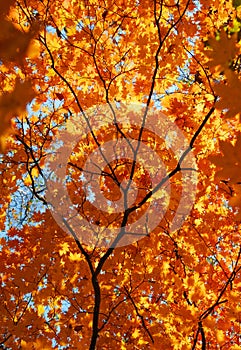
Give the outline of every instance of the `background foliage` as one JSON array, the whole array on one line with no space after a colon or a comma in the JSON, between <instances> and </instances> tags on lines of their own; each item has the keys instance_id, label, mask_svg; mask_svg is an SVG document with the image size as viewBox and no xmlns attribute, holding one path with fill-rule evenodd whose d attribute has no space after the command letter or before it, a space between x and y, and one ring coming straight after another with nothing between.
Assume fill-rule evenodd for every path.
<instances>
[{"instance_id":1,"label":"background foliage","mask_svg":"<svg viewBox=\"0 0 241 350\"><path fill-rule=\"evenodd\" d=\"M178 349L240 349L241 340L240 329L241 315L240 292L241 285L240 238L241 203L240 170L240 56L241 52L240 35L241 10L240 1L142 0L63 0L9 0L1 4L0 64L0 118L1 122L0 139L1 148L0 179L1 277L0 288L1 300L0 345L2 349ZM112 105L121 102L140 102L148 106L161 106L162 110L183 132L195 154L199 179L195 203L191 213L181 228L171 233L167 227L159 227L148 236L129 246L107 250L86 246L60 229L52 217L45 199L46 167L51 141L68 119L94 105L105 103ZM178 171L171 180L178 181Z\"/></svg>"}]
</instances>

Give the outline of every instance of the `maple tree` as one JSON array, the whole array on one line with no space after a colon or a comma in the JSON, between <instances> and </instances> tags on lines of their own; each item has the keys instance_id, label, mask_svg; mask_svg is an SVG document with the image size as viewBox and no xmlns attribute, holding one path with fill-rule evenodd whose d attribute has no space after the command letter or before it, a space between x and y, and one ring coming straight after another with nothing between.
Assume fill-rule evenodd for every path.
<instances>
[{"instance_id":1,"label":"maple tree","mask_svg":"<svg viewBox=\"0 0 241 350\"><path fill-rule=\"evenodd\" d=\"M240 113L241 1L163 0L158 1L102 0L10 0L1 4L0 65L1 78L0 115L0 182L1 276L0 291L1 297L0 348L5 349L169 349L241 349L241 306L240 301L241 279L241 247L240 243L241 205L240 147L241 143ZM101 197L94 197L97 186L105 199L115 205L104 208ZM111 141L113 155L109 159L104 153ZM132 155L131 159L117 150L119 144ZM57 181L66 175L66 189L62 192L63 182ZM122 210L114 209L124 199ZM128 227L135 227L134 234ZM99 207L94 203L99 198Z\"/></svg>"}]
</instances>

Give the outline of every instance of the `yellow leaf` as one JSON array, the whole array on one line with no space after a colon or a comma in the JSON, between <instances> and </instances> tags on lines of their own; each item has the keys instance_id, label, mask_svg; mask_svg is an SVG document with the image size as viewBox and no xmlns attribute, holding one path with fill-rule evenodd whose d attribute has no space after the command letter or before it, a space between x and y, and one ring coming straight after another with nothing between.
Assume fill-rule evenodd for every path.
<instances>
[{"instance_id":1,"label":"yellow leaf","mask_svg":"<svg viewBox=\"0 0 241 350\"><path fill-rule=\"evenodd\" d=\"M27 186L29 186L33 183L32 182L30 175L28 174L24 180L24 184Z\"/></svg>"},{"instance_id":2,"label":"yellow leaf","mask_svg":"<svg viewBox=\"0 0 241 350\"><path fill-rule=\"evenodd\" d=\"M169 263L168 261L164 261L162 267L162 271L164 275L167 275L169 272L169 266L170 268Z\"/></svg>"},{"instance_id":3,"label":"yellow leaf","mask_svg":"<svg viewBox=\"0 0 241 350\"><path fill-rule=\"evenodd\" d=\"M138 344L142 345L147 344L148 344L148 342L142 339L139 339L138 342Z\"/></svg>"},{"instance_id":4,"label":"yellow leaf","mask_svg":"<svg viewBox=\"0 0 241 350\"><path fill-rule=\"evenodd\" d=\"M139 337L140 336L140 332L139 329L136 328L132 334L132 337L135 339Z\"/></svg>"},{"instance_id":5,"label":"yellow leaf","mask_svg":"<svg viewBox=\"0 0 241 350\"><path fill-rule=\"evenodd\" d=\"M36 167L32 169L31 173L33 177L38 177L39 173L39 171L37 167Z\"/></svg>"},{"instance_id":6,"label":"yellow leaf","mask_svg":"<svg viewBox=\"0 0 241 350\"><path fill-rule=\"evenodd\" d=\"M42 305L38 305L37 308L37 312L40 317L44 312L45 310L45 307Z\"/></svg>"},{"instance_id":7,"label":"yellow leaf","mask_svg":"<svg viewBox=\"0 0 241 350\"><path fill-rule=\"evenodd\" d=\"M82 259L81 260L81 255L78 253L70 253L69 257L71 261L81 261Z\"/></svg>"},{"instance_id":8,"label":"yellow leaf","mask_svg":"<svg viewBox=\"0 0 241 350\"><path fill-rule=\"evenodd\" d=\"M69 252L69 246L67 242L65 242L61 244L61 249L59 251L59 255L61 256Z\"/></svg>"},{"instance_id":9,"label":"yellow leaf","mask_svg":"<svg viewBox=\"0 0 241 350\"><path fill-rule=\"evenodd\" d=\"M225 340L225 336L223 331L221 330L217 330L216 332L216 336L219 343L221 343Z\"/></svg>"},{"instance_id":10,"label":"yellow leaf","mask_svg":"<svg viewBox=\"0 0 241 350\"><path fill-rule=\"evenodd\" d=\"M28 58L32 58L32 59L37 57L39 56L41 47L40 46L39 41L35 40L32 40L29 45L28 49L26 53L26 55Z\"/></svg>"}]
</instances>

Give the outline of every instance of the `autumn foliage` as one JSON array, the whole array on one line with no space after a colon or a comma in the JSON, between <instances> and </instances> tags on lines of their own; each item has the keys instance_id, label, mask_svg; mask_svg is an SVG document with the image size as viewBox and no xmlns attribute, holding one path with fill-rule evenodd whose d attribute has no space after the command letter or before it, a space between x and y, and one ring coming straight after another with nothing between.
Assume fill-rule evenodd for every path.
<instances>
[{"instance_id":1,"label":"autumn foliage","mask_svg":"<svg viewBox=\"0 0 241 350\"><path fill-rule=\"evenodd\" d=\"M2 2L0 10L1 31L0 36L0 184L1 193L0 204L0 349L72 349L107 350L111 349L241 350L241 174L241 97L241 1L237 0L136 0L9 0ZM126 142L136 156L130 161L117 153L103 167L98 162L94 164L102 176L95 182L107 201L116 203L124 198L124 210L115 214L113 207L105 211L96 210L94 193L90 185L96 173L83 170L90 155L112 140ZM48 197L50 176L61 176L61 147L67 148L75 138L79 129L83 134L66 161L66 189L74 211L66 207L65 197L54 188ZM128 118L134 118L132 125L114 122L107 128L96 129L92 126L126 108L133 105L141 106L143 112L128 111ZM142 142L160 157L167 170L164 174L147 153L144 163L138 162L138 142ZM156 136L156 129L148 127L148 113L154 109L156 126L162 127L164 114L175 128ZM138 227L133 237L127 228L146 214L147 209L159 222L150 230L148 218ZM90 226L91 245L82 235L87 226L71 224L77 212ZM191 193L193 201L189 210L185 201L179 209L178 204ZM172 229L172 222L177 211L183 223ZM180 130L187 143L175 141L176 130ZM54 216L54 210L64 202L63 213ZM102 118L96 111L99 105L107 109ZM62 132L67 132L64 143L56 142ZM130 207L127 198L132 193L137 194ZM73 120L78 121L77 127L67 128ZM108 235L115 228L117 239ZM159 206L151 207L159 195ZM155 176L156 188L151 179L151 172ZM137 144L136 153L129 140ZM183 185L188 173L190 183Z\"/></svg>"}]
</instances>

